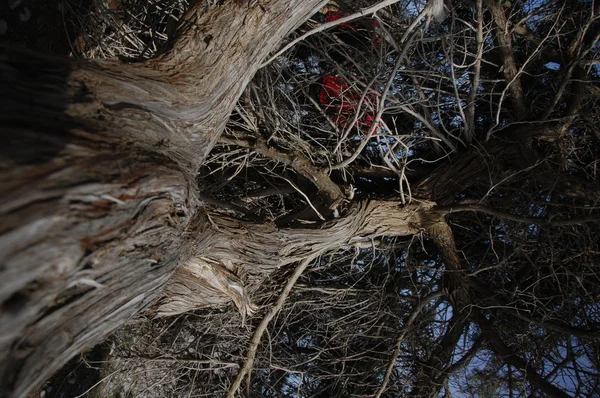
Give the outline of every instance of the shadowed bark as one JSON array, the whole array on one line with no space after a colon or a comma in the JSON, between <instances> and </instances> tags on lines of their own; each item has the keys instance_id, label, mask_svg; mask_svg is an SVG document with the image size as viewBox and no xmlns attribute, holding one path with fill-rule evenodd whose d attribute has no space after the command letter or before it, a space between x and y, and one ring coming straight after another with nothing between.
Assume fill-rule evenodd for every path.
<instances>
[{"instance_id":1,"label":"shadowed bark","mask_svg":"<svg viewBox=\"0 0 600 398\"><path fill-rule=\"evenodd\" d=\"M1 244L0 249L2 311L0 321L1 380L7 395L24 396L79 351L96 343L155 300L185 253L191 252L190 221L198 206L192 175L217 140L238 97L268 53L324 2L286 0L251 6L231 2L204 12L200 5L189 11L171 48L160 57L146 62L128 64L112 60L94 62L50 57L4 45L0 50L1 133L4 140L0 177Z\"/></svg>"},{"instance_id":2,"label":"shadowed bark","mask_svg":"<svg viewBox=\"0 0 600 398\"><path fill-rule=\"evenodd\" d=\"M284 266L299 262L316 254L351 246L384 234L388 236L410 236L418 233L430 222L427 213L434 203L424 201L418 204L402 206L394 202L372 201L355 204L343 217L326 223L319 228L311 229L278 229L272 224L257 224L209 213L203 214L197 224L208 230L194 229L197 239L193 246L193 251L187 259L183 260L165 289L165 294L151 311L163 315L172 315L234 301L242 315L252 311L253 305L249 300L246 285L251 293L260 287L263 280L273 271Z\"/></svg>"}]
</instances>

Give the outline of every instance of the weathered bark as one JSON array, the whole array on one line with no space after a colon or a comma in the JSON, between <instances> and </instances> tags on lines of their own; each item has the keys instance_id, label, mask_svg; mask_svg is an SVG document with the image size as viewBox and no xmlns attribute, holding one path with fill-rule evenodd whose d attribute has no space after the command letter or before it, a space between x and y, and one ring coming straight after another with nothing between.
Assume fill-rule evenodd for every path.
<instances>
[{"instance_id":1,"label":"weathered bark","mask_svg":"<svg viewBox=\"0 0 600 398\"><path fill-rule=\"evenodd\" d=\"M0 168L0 246L2 310L0 314L0 377L3 396L24 396L79 351L96 343L157 299L183 254L193 251L195 236L191 235L190 221L198 208L193 173L217 140L237 99L265 57L284 37L324 2L319 0L301 1L277 0L264 5L229 2L204 12L200 6L190 11L172 48L160 57L144 63L126 64L113 60L96 62L59 59L5 46L0 49L0 125L3 141Z\"/></svg>"},{"instance_id":2,"label":"weathered bark","mask_svg":"<svg viewBox=\"0 0 600 398\"><path fill-rule=\"evenodd\" d=\"M526 117L528 113L528 108L520 78L512 43L511 32L505 10L501 3L495 0L486 0L486 5L491 13L496 30L495 38L503 58L503 72L508 89L514 102L513 109L518 119L522 119Z\"/></svg>"},{"instance_id":3,"label":"weathered bark","mask_svg":"<svg viewBox=\"0 0 600 398\"><path fill-rule=\"evenodd\" d=\"M458 195L472 188L485 198L487 189L506 173L517 173L538 163L529 143L534 135L549 135L550 124L538 124L510 132L496 132L488 143L470 147L424 177L420 172L412 203L404 207L392 202L375 201L355 203L339 217L316 228L277 228L274 224L235 219L200 207L194 175L216 142L239 95L272 49L325 1L275 0L255 2L233 1L201 11L200 5L189 12L169 50L151 61L125 64L112 59L98 62L58 59L0 45L0 131L5 142L0 148L0 356L0 395L24 396L79 351L98 342L140 311L158 317L233 302L244 316L254 309L251 298L266 277L277 268L307 260L320 253L354 245L379 235L398 236L421 234L431 237L444 256L449 299L455 312L449 330L420 369L417 395L436 396L452 366L452 352L473 316L467 309L475 301L450 228L443 218L453 207L434 207L435 203L454 204ZM329 175L330 170L316 169L305 155L281 153L261 142L243 144L307 177L335 208L349 199ZM504 11L497 2L487 1L499 32L496 38L505 57L504 74L520 118L526 118L526 101L519 79ZM573 197L594 201L597 191L569 175L556 180L551 172L538 179ZM491 345L505 359L515 356L500 345ZM568 109L574 115L583 105L574 99ZM506 362L522 368L520 362ZM488 331L484 337L494 340Z\"/></svg>"},{"instance_id":4,"label":"weathered bark","mask_svg":"<svg viewBox=\"0 0 600 398\"><path fill-rule=\"evenodd\" d=\"M164 296L150 312L162 315L171 315L216 305L221 305L233 300L242 314L250 313L253 307L249 297L272 271L324 252L351 246L362 241L383 235L390 236L405 236L417 234L431 221L428 212L433 206L432 202L424 202L403 206L393 202L373 201L356 204L344 217L329 222L317 229L278 229L272 224L251 223L209 212L204 213L196 223L205 226L205 230L195 232L202 238L195 242L193 251L182 263L166 286Z\"/></svg>"},{"instance_id":5,"label":"weathered bark","mask_svg":"<svg viewBox=\"0 0 600 398\"><path fill-rule=\"evenodd\" d=\"M2 64L2 134L10 144L4 147L0 177L1 212L2 216L0 251L2 271L0 336L2 385L6 394L23 395L80 350L101 339L153 300L175 265L182 242L180 228L185 226L191 207L187 177L166 156L131 147L99 129L100 119L83 120L68 115L70 105L79 103L81 109L90 103L90 95L80 83L69 79L70 64L64 60L43 58L26 52L5 49Z\"/></svg>"}]
</instances>

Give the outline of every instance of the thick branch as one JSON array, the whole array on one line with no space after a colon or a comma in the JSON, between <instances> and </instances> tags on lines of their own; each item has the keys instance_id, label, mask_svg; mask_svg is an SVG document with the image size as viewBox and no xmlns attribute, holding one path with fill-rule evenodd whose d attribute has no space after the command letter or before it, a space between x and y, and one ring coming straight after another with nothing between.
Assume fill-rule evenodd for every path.
<instances>
[{"instance_id":1,"label":"thick branch","mask_svg":"<svg viewBox=\"0 0 600 398\"><path fill-rule=\"evenodd\" d=\"M445 369L436 381L437 385L443 385L448 378L450 376L460 369L468 365L472 359L479 351L483 345L484 341L483 336L479 336L465 354L457 361Z\"/></svg>"},{"instance_id":2,"label":"thick branch","mask_svg":"<svg viewBox=\"0 0 600 398\"><path fill-rule=\"evenodd\" d=\"M195 233L198 240L193 250L177 270L165 289L164 296L151 311L159 315L173 315L201 308L226 304L232 300L244 315L253 309L248 297L260 287L265 278L274 270L296 263L320 253L351 246L360 241L381 236L408 236L420 233L432 222L426 213L434 204L427 202L403 206L395 202L372 201L358 203L351 207L343 217L324 223L320 228L278 228L269 223L254 223L236 219L217 213L208 212L195 223L202 230Z\"/></svg>"},{"instance_id":3,"label":"thick branch","mask_svg":"<svg viewBox=\"0 0 600 398\"><path fill-rule=\"evenodd\" d=\"M576 336L581 338L594 339L600 339L600 330L589 330L571 326L567 323L538 320L527 315L519 308L512 304L507 300L503 299L501 294L491 291L489 287L484 284L474 277L469 277L469 284L483 297L487 300L492 300L498 306L499 310L513 316L526 322L543 328L561 333L567 336Z\"/></svg>"},{"instance_id":4,"label":"thick branch","mask_svg":"<svg viewBox=\"0 0 600 398\"><path fill-rule=\"evenodd\" d=\"M451 364L452 354L469 322L470 313L469 308L471 304L468 286L465 280L466 275L456 249L455 239L451 229L443 216L433 211L431 215L433 220L426 230L428 234L442 254L447 271L445 277L448 281L449 296L453 310L453 314L448 324L448 329L436 348L429 356L427 363L420 366L417 385L412 395L416 397L436 397L441 387L446 374L445 370ZM437 379L441 383L436 383Z\"/></svg>"},{"instance_id":5,"label":"thick branch","mask_svg":"<svg viewBox=\"0 0 600 398\"><path fill-rule=\"evenodd\" d=\"M542 391L552 397L561 397L567 398L572 397L554 385L539 373L522 358L513 352L504 342L491 323L481 313L476 313L475 318L483 333L494 352L507 364L516 368L523 372L526 378Z\"/></svg>"},{"instance_id":6,"label":"thick branch","mask_svg":"<svg viewBox=\"0 0 600 398\"><path fill-rule=\"evenodd\" d=\"M503 58L503 73L505 77L506 83L515 103L513 108L517 115L518 119L523 119L528 113L528 107L525 98L512 45L511 33L508 20L503 7L498 0L485 0L487 7L491 11L494 23L497 31L495 36L501 51Z\"/></svg>"},{"instance_id":7,"label":"thick branch","mask_svg":"<svg viewBox=\"0 0 600 398\"><path fill-rule=\"evenodd\" d=\"M321 25L307 32L290 42L267 60L262 66L263 67L274 61L278 57L291 48L308 37L342 24L347 23L360 18L371 15L382 9L398 2L400 0L384 0L372 6L364 8L355 13ZM328 3L328 0L323 3Z\"/></svg>"},{"instance_id":8,"label":"thick branch","mask_svg":"<svg viewBox=\"0 0 600 398\"><path fill-rule=\"evenodd\" d=\"M325 171L313 165L309 159L300 152L284 152L268 145L261 139L257 139L253 142L245 139L234 139L225 137L221 137L220 142L247 148L250 148L257 153L271 159L290 167L300 175L315 185L319 191L325 194L329 200L329 202L333 208L337 207L346 197L338 185L334 183Z\"/></svg>"},{"instance_id":9,"label":"thick branch","mask_svg":"<svg viewBox=\"0 0 600 398\"><path fill-rule=\"evenodd\" d=\"M124 64L116 60L87 61L57 58L2 44L0 48L0 129L4 142L0 162L0 235L1 291L0 381L7 396L24 396L79 351L98 342L154 301L181 258L185 260L196 242L189 242L185 233L198 206L193 176L218 138L237 99L268 53L322 4L323 0L277 0L250 6L245 2L223 2L203 13L202 1L189 13L173 48L159 58L141 63Z\"/></svg>"},{"instance_id":10,"label":"thick branch","mask_svg":"<svg viewBox=\"0 0 600 398\"><path fill-rule=\"evenodd\" d=\"M579 225L591 222L598 222L600 219L600 214L590 214L589 216L577 217L566 219L554 219L542 217L532 217L522 216L502 210L491 208L485 205L479 204L460 204L462 205L442 206L435 207L434 209L443 213L448 214L471 211L485 213L500 218L522 223L534 224L542 226L557 227L573 225Z\"/></svg>"}]
</instances>

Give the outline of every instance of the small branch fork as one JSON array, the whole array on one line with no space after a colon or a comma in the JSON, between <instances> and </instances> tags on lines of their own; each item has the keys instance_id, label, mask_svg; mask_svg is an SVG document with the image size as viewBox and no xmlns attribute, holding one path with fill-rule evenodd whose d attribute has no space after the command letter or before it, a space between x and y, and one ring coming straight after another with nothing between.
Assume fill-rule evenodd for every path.
<instances>
[{"instance_id":1,"label":"small branch fork","mask_svg":"<svg viewBox=\"0 0 600 398\"><path fill-rule=\"evenodd\" d=\"M260 155L264 156L288 166L312 183L322 192L327 196L330 202L330 207L334 210L347 197L337 184L334 183L325 171L313 165L309 159L300 152L288 153L268 145L261 139L234 139L225 137L221 137L220 142L224 144L229 144L251 149Z\"/></svg>"},{"instance_id":2,"label":"small branch fork","mask_svg":"<svg viewBox=\"0 0 600 398\"><path fill-rule=\"evenodd\" d=\"M504 342L499 334L494 329L493 324L477 311L475 311L475 319L483 334L486 338L493 351L497 353L505 363L522 371L531 382L548 396L567 398L572 397L547 380L544 376L540 374L524 359L518 355Z\"/></svg>"},{"instance_id":3,"label":"small branch fork","mask_svg":"<svg viewBox=\"0 0 600 398\"><path fill-rule=\"evenodd\" d=\"M426 297L417 305L416 305L399 334L397 338L394 351L391 356L386 371L384 378L380 387L375 395L375 398L380 398L385 391L398 356L403 342L408 331L409 331L418 315L425 306L433 300L440 297L445 293L442 292L436 292Z\"/></svg>"},{"instance_id":4,"label":"small branch fork","mask_svg":"<svg viewBox=\"0 0 600 398\"><path fill-rule=\"evenodd\" d=\"M274 307L270 309L256 329L249 344L246 360L244 364L233 383L230 387L227 394L227 398L234 398L234 397L246 375L250 374L260 341L269 324L272 320L282 308L293 287L299 278L309 265L320 253L317 253L307 258L298 265L288 280L277 301Z\"/></svg>"}]
</instances>

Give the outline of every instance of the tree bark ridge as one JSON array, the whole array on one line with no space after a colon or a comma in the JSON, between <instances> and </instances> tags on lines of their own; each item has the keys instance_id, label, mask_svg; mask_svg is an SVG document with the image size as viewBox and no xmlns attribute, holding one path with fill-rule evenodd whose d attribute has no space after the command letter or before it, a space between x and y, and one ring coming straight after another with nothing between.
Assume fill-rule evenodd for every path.
<instances>
[{"instance_id":1,"label":"tree bark ridge","mask_svg":"<svg viewBox=\"0 0 600 398\"><path fill-rule=\"evenodd\" d=\"M189 253L191 242L185 234L199 205L193 176L218 138L237 99L262 62L286 34L303 22L323 1L299 1L277 0L249 7L229 1L204 14L199 7L193 9L173 50L154 60L138 63L124 63L114 60L91 61L57 58L4 44L0 45L0 130L7 144L0 152L0 208L2 241L0 247L2 312L0 316L0 380L7 396L24 396L78 352L104 339L108 334L155 301L180 260L179 253Z\"/></svg>"}]
</instances>

